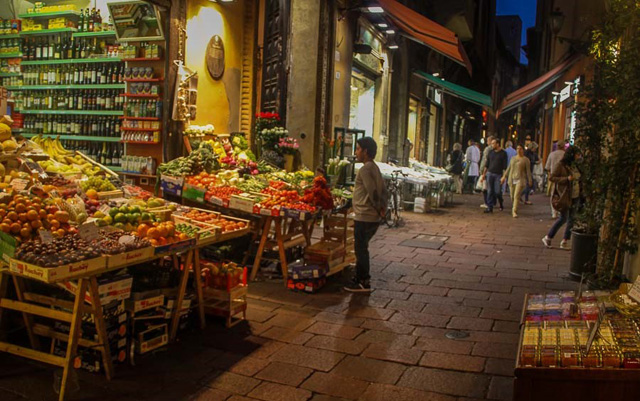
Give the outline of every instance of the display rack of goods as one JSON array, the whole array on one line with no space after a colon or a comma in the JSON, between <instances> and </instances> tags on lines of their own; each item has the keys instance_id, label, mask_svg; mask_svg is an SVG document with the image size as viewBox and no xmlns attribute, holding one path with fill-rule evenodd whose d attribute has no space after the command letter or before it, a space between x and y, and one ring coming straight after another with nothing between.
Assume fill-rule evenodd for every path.
<instances>
[{"instance_id":1,"label":"display rack of goods","mask_svg":"<svg viewBox=\"0 0 640 401\"><path fill-rule=\"evenodd\" d=\"M249 221L233 217L225 216L220 213L194 208L190 208L189 210L181 214L181 216L189 221L193 224L202 226L204 228L213 226L220 229L221 234L246 233L249 229Z\"/></svg>"},{"instance_id":2,"label":"display rack of goods","mask_svg":"<svg viewBox=\"0 0 640 401\"><path fill-rule=\"evenodd\" d=\"M248 292L246 268L241 267L233 263L201 261L205 301L205 312L217 316L225 317L227 327L231 327L245 319L247 306L246 297ZM242 318L236 317L242 313Z\"/></svg>"}]
</instances>

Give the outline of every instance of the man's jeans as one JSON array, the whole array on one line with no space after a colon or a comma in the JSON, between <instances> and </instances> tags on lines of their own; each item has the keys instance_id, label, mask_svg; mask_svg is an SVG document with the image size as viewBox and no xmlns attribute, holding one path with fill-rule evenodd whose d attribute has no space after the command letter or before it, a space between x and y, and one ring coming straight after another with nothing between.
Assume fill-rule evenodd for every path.
<instances>
[{"instance_id":1,"label":"man's jeans","mask_svg":"<svg viewBox=\"0 0 640 401\"><path fill-rule=\"evenodd\" d=\"M502 175L489 172L487 172L487 191L488 189L487 202L488 210L493 210L493 208L496 204L497 199L502 207L503 202L500 179L501 179Z\"/></svg>"},{"instance_id":2,"label":"man's jeans","mask_svg":"<svg viewBox=\"0 0 640 401\"><path fill-rule=\"evenodd\" d=\"M562 226L566 223L563 239L566 240L571 240L571 231L573 227L574 221L574 217L578 203L578 198L572 200L572 204L570 208L563 212L559 212L560 215L553 225L546 236L549 238L553 239Z\"/></svg>"},{"instance_id":3,"label":"man's jeans","mask_svg":"<svg viewBox=\"0 0 640 401\"><path fill-rule=\"evenodd\" d=\"M356 278L362 282L364 282L370 279L370 259L368 246L370 241L377 231L380 224L377 222L368 222L354 221L354 248L356 259Z\"/></svg>"}]
</instances>

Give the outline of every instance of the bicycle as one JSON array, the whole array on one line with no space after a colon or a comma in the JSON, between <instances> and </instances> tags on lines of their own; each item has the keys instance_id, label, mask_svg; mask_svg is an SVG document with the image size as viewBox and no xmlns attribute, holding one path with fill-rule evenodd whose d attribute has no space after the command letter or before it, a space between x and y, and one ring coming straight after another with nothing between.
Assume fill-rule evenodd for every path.
<instances>
[{"instance_id":1,"label":"bicycle","mask_svg":"<svg viewBox=\"0 0 640 401\"><path fill-rule=\"evenodd\" d=\"M401 190L402 186L402 181L398 179L400 175L407 177L401 170L394 170L391 175L391 178L387 185L387 192L389 199L384 221L389 228L398 227L401 219L400 213L402 206L401 207L402 199L402 194Z\"/></svg>"}]
</instances>

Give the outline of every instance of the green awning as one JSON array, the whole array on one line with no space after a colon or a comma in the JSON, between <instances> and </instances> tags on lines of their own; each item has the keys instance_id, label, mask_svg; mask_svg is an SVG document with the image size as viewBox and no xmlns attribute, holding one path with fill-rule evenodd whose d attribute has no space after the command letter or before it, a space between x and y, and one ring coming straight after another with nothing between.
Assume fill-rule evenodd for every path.
<instances>
[{"instance_id":1,"label":"green awning","mask_svg":"<svg viewBox=\"0 0 640 401\"><path fill-rule=\"evenodd\" d=\"M444 80L422 71L414 71L414 74L420 78L438 87L446 93L451 95L481 106L492 107L492 100L490 96L477 92L456 84Z\"/></svg>"}]
</instances>

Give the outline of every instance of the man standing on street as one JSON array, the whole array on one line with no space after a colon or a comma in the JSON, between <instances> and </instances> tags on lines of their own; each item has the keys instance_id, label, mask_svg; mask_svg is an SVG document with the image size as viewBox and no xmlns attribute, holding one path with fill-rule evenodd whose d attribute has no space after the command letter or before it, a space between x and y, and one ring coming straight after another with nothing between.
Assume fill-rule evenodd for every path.
<instances>
[{"instance_id":1,"label":"man standing on street","mask_svg":"<svg viewBox=\"0 0 640 401\"><path fill-rule=\"evenodd\" d=\"M374 161L377 151L377 143L370 137L364 137L357 141L355 154L357 161L363 163L356 176L353 195L354 223L354 247L356 259L356 274L351 283L343 287L347 292L371 292L370 277L369 242L375 234L386 211L387 197L385 184L379 169Z\"/></svg>"},{"instance_id":2,"label":"man standing on street","mask_svg":"<svg viewBox=\"0 0 640 401\"><path fill-rule=\"evenodd\" d=\"M566 142L562 139L557 141L557 149L551 152L548 157L546 162L545 169L550 177L552 171L553 171L564 156ZM550 199L552 218L556 219L558 216L558 211L554 209ZM553 194L555 184L549 180L549 189L548 194Z\"/></svg>"},{"instance_id":3,"label":"man standing on street","mask_svg":"<svg viewBox=\"0 0 640 401\"><path fill-rule=\"evenodd\" d=\"M489 153L493 150L491 145L493 140L493 136L489 136L487 139L487 145L483 151L482 157L480 165L480 171L482 176L484 176L484 172L486 168ZM485 180L481 179L480 181L483 185L482 194L483 192L484 203L479 207L488 208L488 193Z\"/></svg>"},{"instance_id":4,"label":"man standing on street","mask_svg":"<svg viewBox=\"0 0 640 401\"><path fill-rule=\"evenodd\" d=\"M468 166L467 181L464 186L471 186L471 193L474 193L476 183L479 175L479 171L480 153L479 149L475 146L475 142L472 140L468 140L468 147L466 151L465 159Z\"/></svg>"},{"instance_id":5,"label":"man standing on street","mask_svg":"<svg viewBox=\"0 0 640 401\"><path fill-rule=\"evenodd\" d=\"M497 140L493 139L491 143L493 150L489 152L487 163L483 171L483 177L487 182L488 195L487 198L487 209L484 213L492 213L497 200L499 203L501 212L503 209L503 201L500 181L504 172L507 168L507 153L501 148L500 144Z\"/></svg>"}]
</instances>

